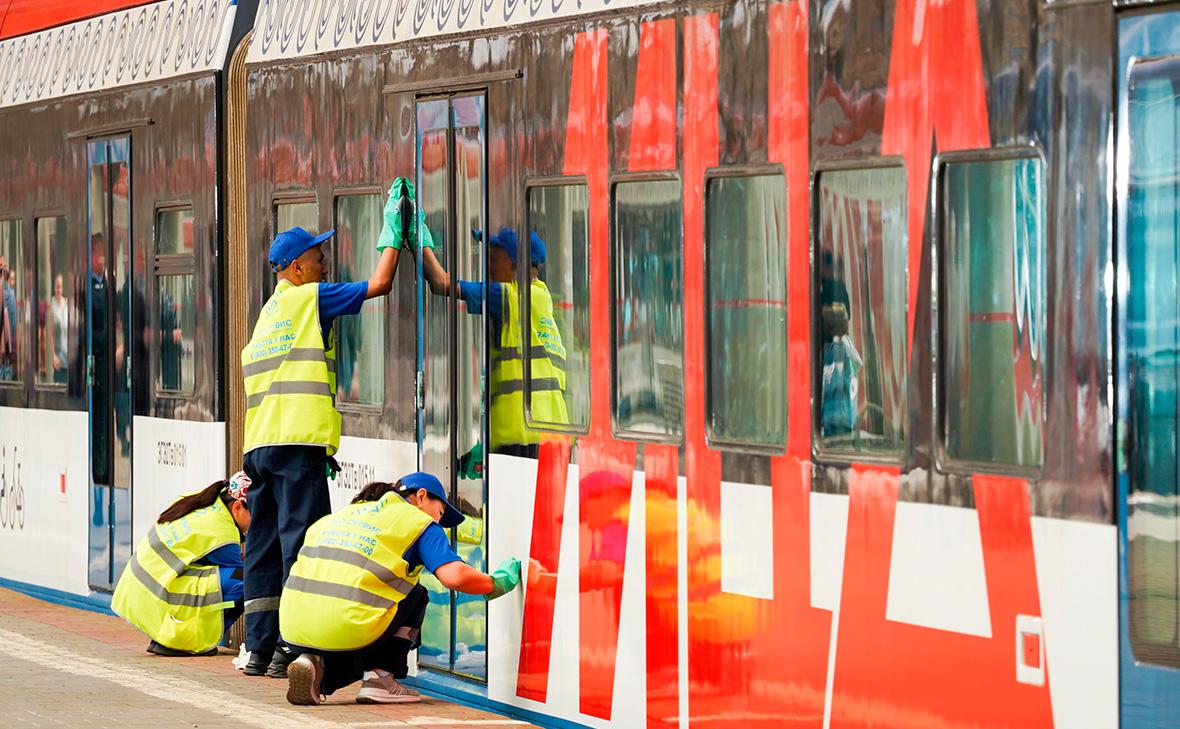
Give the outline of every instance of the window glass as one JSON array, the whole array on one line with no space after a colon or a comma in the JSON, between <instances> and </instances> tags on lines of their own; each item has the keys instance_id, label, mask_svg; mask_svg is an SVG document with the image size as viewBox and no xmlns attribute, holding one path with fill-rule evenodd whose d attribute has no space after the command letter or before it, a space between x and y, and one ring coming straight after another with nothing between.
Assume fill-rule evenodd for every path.
<instances>
[{"instance_id":1,"label":"window glass","mask_svg":"<svg viewBox=\"0 0 1180 729\"><path fill-rule=\"evenodd\" d=\"M590 415L589 246L587 225L588 187L579 184L535 187L528 191L529 260L538 260L540 247L533 251L532 233L538 237L543 247L544 259L536 269L536 281L531 285L529 302L532 325L543 345L538 349L530 348L525 351L529 361L530 386L533 379L547 377L557 380L563 396L564 410L539 403L536 394L531 393L530 423L545 425L567 425L582 429L588 428Z\"/></svg>"},{"instance_id":2,"label":"window glass","mask_svg":"<svg viewBox=\"0 0 1180 729\"><path fill-rule=\"evenodd\" d=\"M781 174L710 179L707 189L707 274L708 398L711 437L717 442L782 447L786 441L786 186Z\"/></svg>"},{"instance_id":3,"label":"window glass","mask_svg":"<svg viewBox=\"0 0 1180 729\"><path fill-rule=\"evenodd\" d=\"M37 256L37 270L36 281L38 306L37 315L37 382L43 384L63 384L67 382L71 357L76 356L71 335L70 322L71 311L75 302L71 301L72 292L77 290L76 274L70 267L65 217L59 216L36 220Z\"/></svg>"},{"instance_id":4,"label":"window glass","mask_svg":"<svg viewBox=\"0 0 1180 729\"><path fill-rule=\"evenodd\" d=\"M285 231L293 227L301 227L314 234L319 234L318 204L313 201L305 202L275 203L275 234Z\"/></svg>"},{"instance_id":5,"label":"window glass","mask_svg":"<svg viewBox=\"0 0 1180 729\"><path fill-rule=\"evenodd\" d=\"M165 268L157 262L158 338L156 356L156 386L161 391L190 393L194 391L195 377L194 343L196 331L196 303L194 290L192 253L194 216L191 209L163 211L158 214L156 228L156 250L160 255L190 254L189 259L171 260Z\"/></svg>"},{"instance_id":6,"label":"window glass","mask_svg":"<svg viewBox=\"0 0 1180 729\"><path fill-rule=\"evenodd\" d=\"M337 318L337 397L340 402L374 405L382 404L384 394L385 330L386 326L385 297L380 297L365 302L359 316L346 316ZM367 281L376 267L378 256L375 246L383 223L381 194L343 196L336 199L335 234L332 244L336 268L335 281Z\"/></svg>"},{"instance_id":7,"label":"window glass","mask_svg":"<svg viewBox=\"0 0 1180 729\"><path fill-rule=\"evenodd\" d=\"M22 225L20 220L0 220L0 381L20 381L23 377L22 343L24 339L24 313L25 309L24 272L22 242Z\"/></svg>"},{"instance_id":8,"label":"window glass","mask_svg":"<svg viewBox=\"0 0 1180 729\"><path fill-rule=\"evenodd\" d=\"M939 318L941 326L945 446L948 457L969 461L1018 466L1040 466L1043 457L1042 374L1044 247L1041 169L1038 159L1023 159L948 163L943 169L943 282Z\"/></svg>"},{"instance_id":9,"label":"window glass","mask_svg":"<svg viewBox=\"0 0 1180 729\"><path fill-rule=\"evenodd\" d=\"M683 421L682 224L680 181L674 180L620 182L614 189L614 225L616 281L615 318L615 402L617 426L623 431L660 436L680 435Z\"/></svg>"},{"instance_id":10,"label":"window glass","mask_svg":"<svg viewBox=\"0 0 1180 729\"><path fill-rule=\"evenodd\" d=\"M904 170L898 166L866 169L829 171L818 175L819 217L816 263L818 278L817 293L820 356L818 438L822 448L863 453L899 454L904 444L907 349L907 260Z\"/></svg>"},{"instance_id":11,"label":"window glass","mask_svg":"<svg viewBox=\"0 0 1180 729\"><path fill-rule=\"evenodd\" d=\"M1180 96L1180 65L1167 58L1134 63L1128 81L1127 121L1129 142L1127 202L1122 211L1126 221L1124 274L1128 277L1120 307L1127 320L1124 329L1127 387L1127 464L1129 488L1127 508L1128 610L1130 640L1136 660L1180 669L1180 404L1180 216L1180 190L1177 186L1177 171L1180 167Z\"/></svg>"}]
</instances>

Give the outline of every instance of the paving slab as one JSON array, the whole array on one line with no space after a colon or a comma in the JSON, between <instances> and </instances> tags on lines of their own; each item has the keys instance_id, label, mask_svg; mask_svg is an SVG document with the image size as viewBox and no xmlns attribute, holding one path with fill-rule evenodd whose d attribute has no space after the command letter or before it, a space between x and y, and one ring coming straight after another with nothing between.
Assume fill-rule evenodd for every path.
<instances>
[{"instance_id":1,"label":"paving slab","mask_svg":"<svg viewBox=\"0 0 1180 729\"><path fill-rule=\"evenodd\" d=\"M13 729L68 727L103 729L281 729L303 727L311 729L420 727L436 729L475 727L526 727L534 725L425 695L420 703L397 705L361 705L354 702L357 685L331 695L324 706L298 707L286 703L286 681L246 676L232 666L230 653L198 658L164 658L144 652L148 638L119 618L42 601L11 590L0 590L0 726Z\"/></svg>"}]
</instances>

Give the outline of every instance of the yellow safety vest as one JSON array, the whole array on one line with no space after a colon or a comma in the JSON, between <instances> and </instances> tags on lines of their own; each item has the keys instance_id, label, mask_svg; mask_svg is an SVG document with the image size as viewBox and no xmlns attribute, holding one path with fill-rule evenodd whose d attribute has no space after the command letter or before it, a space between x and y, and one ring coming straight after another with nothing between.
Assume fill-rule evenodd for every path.
<instances>
[{"instance_id":1,"label":"yellow safety vest","mask_svg":"<svg viewBox=\"0 0 1180 729\"><path fill-rule=\"evenodd\" d=\"M314 650L343 651L363 648L380 638L389 627L400 603L417 584L423 566L410 569L403 555L434 520L393 492L377 501L354 504L321 519L310 527L285 585L279 604L280 631L286 642Z\"/></svg>"},{"instance_id":2,"label":"yellow safety vest","mask_svg":"<svg viewBox=\"0 0 1180 729\"><path fill-rule=\"evenodd\" d=\"M501 283L502 301L502 320L499 341L493 341L491 348L491 402L489 418L489 434L492 450L504 445L528 445L540 442L540 434L526 427L524 407L524 370L521 351L521 335L517 285L513 282ZM530 291L530 367L531 415L535 422L564 425L569 422L564 396L566 351L554 319L551 295L543 281L534 279Z\"/></svg>"},{"instance_id":3,"label":"yellow safety vest","mask_svg":"<svg viewBox=\"0 0 1180 729\"><path fill-rule=\"evenodd\" d=\"M122 573L112 597L112 610L162 645L181 651L204 652L219 645L223 632L223 610L234 604L223 599L219 574L217 566L194 564L198 559L225 545L239 545L241 536L230 512L219 498L212 505L170 522L153 525Z\"/></svg>"},{"instance_id":4,"label":"yellow safety vest","mask_svg":"<svg viewBox=\"0 0 1180 729\"><path fill-rule=\"evenodd\" d=\"M242 351L241 360L247 400L245 423L244 453L263 446L280 445L319 445L327 448L327 455L334 455L338 450L341 428L341 417L334 405L336 384L334 336L330 333L325 347L318 314L318 284L295 286L282 279L264 306L249 343Z\"/></svg>"}]
</instances>

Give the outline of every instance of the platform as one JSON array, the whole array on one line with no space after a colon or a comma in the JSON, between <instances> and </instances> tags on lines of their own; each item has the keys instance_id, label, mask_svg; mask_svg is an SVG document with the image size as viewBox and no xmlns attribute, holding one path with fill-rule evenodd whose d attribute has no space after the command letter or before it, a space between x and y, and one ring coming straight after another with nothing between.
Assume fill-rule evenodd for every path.
<instances>
[{"instance_id":1,"label":"platform","mask_svg":"<svg viewBox=\"0 0 1180 729\"><path fill-rule=\"evenodd\" d=\"M286 681L246 676L232 666L230 654L201 658L164 658L145 653L147 638L119 618L45 602L11 590L0 589L0 725L12 729L40 727L75 727L121 729L221 729L306 727L312 729L406 727L525 727L529 724L424 695L421 703L401 705L359 705L353 701L358 684L329 697L327 705L300 708L286 703Z\"/></svg>"}]
</instances>

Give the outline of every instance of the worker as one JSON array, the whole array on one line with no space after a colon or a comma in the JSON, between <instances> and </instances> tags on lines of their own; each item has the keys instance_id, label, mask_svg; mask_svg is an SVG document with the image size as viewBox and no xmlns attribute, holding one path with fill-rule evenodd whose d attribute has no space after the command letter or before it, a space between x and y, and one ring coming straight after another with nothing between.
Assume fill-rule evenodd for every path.
<instances>
[{"instance_id":1,"label":"worker","mask_svg":"<svg viewBox=\"0 0 1180 729\"><path fill-rule=\"evenodd\" d=\"M378 482L367 485L347 507L318 521L308 530L305 543L287 581L280 604L280 622L284 642L303 651L288 668L288 702L301 705L321 704L328 695L361 679L362 685L356 697L359 703L406 703L420 701L418 693L398 682L408 673L408 653L420 644L420 633L428 601L426 589L418 583L423 568L429 571L448 589L495 599L515 589L520 582L521 567L517 558L506 559L491 576L465 564L455 551L445 530L458 526L465 517L449 503L437 477L417 471L391 483Z\"/></svg>"},{"instance_id":2,"label":"worker","mask_svg":"<svg viewBox=\"0 0 1180 729\"><path fill-rule=\"evenodd\" d=\"M494 335L490 345L491 399L489 418L491 452L537 458L540 434L526 426L524 403L524 371L519 292L515 277L518 254L517 235L511 228L503 228L489 239L489 272L491 280L487 296ZM535 233L530 233L530 321L529 334L530 376L530 413L533 421L553 425L569 424L564 396L566 351L553 315L552 297L539 273L546 260L545 242ZM452 294L464 300L469 314L481 314L485 288L482 282L458 281L452 288L449 275L430 250L423 254L423 271L433 293L441 295ZM482 238L478 230L472 234Z\"/></svg>"},{"instance_id":3,"label":"worker","mask_svg":"<svg viewBox=\"0 0 1180 729\"><path fill-rule=\"evenodd\" d=\"M217 481L200 491L184 496L165 509L137 548L118 581L111 601L112 610L152 638L146 651L163 656L213 655L225 632L243 611L243 593L241 540L252 522L246 499L252 480L241 470L226 480Z\"/></svg>"},{"instance_id":4,"label":"worker","mask_svg":"<svg viewBox=\"0 0 1180 729\"><path fill-rule=\"evenodd\" d=\"M364 301L390 293L403 242L411 243L414 235L412 186L401 177L393 183L384 211L384 225L377 244L379 259L370 280L347 283L324 283L324 244L335 234L332 230L317 236L297 227L279 233L271 245L268 259L279 280L272 295L263 307L251 340L241 354L246 400L243 466L254 482L250 497L254 526L247 537L245 555L245 608L249 659L242 672L282 679L295 653L281 645L278 615L280 592L310 525L330 512L327 472L339 470L333 457L339 446L341 417L334 405L336 385L333 323L336 317L359 314Z\"/></svg>"}]
</instances>

